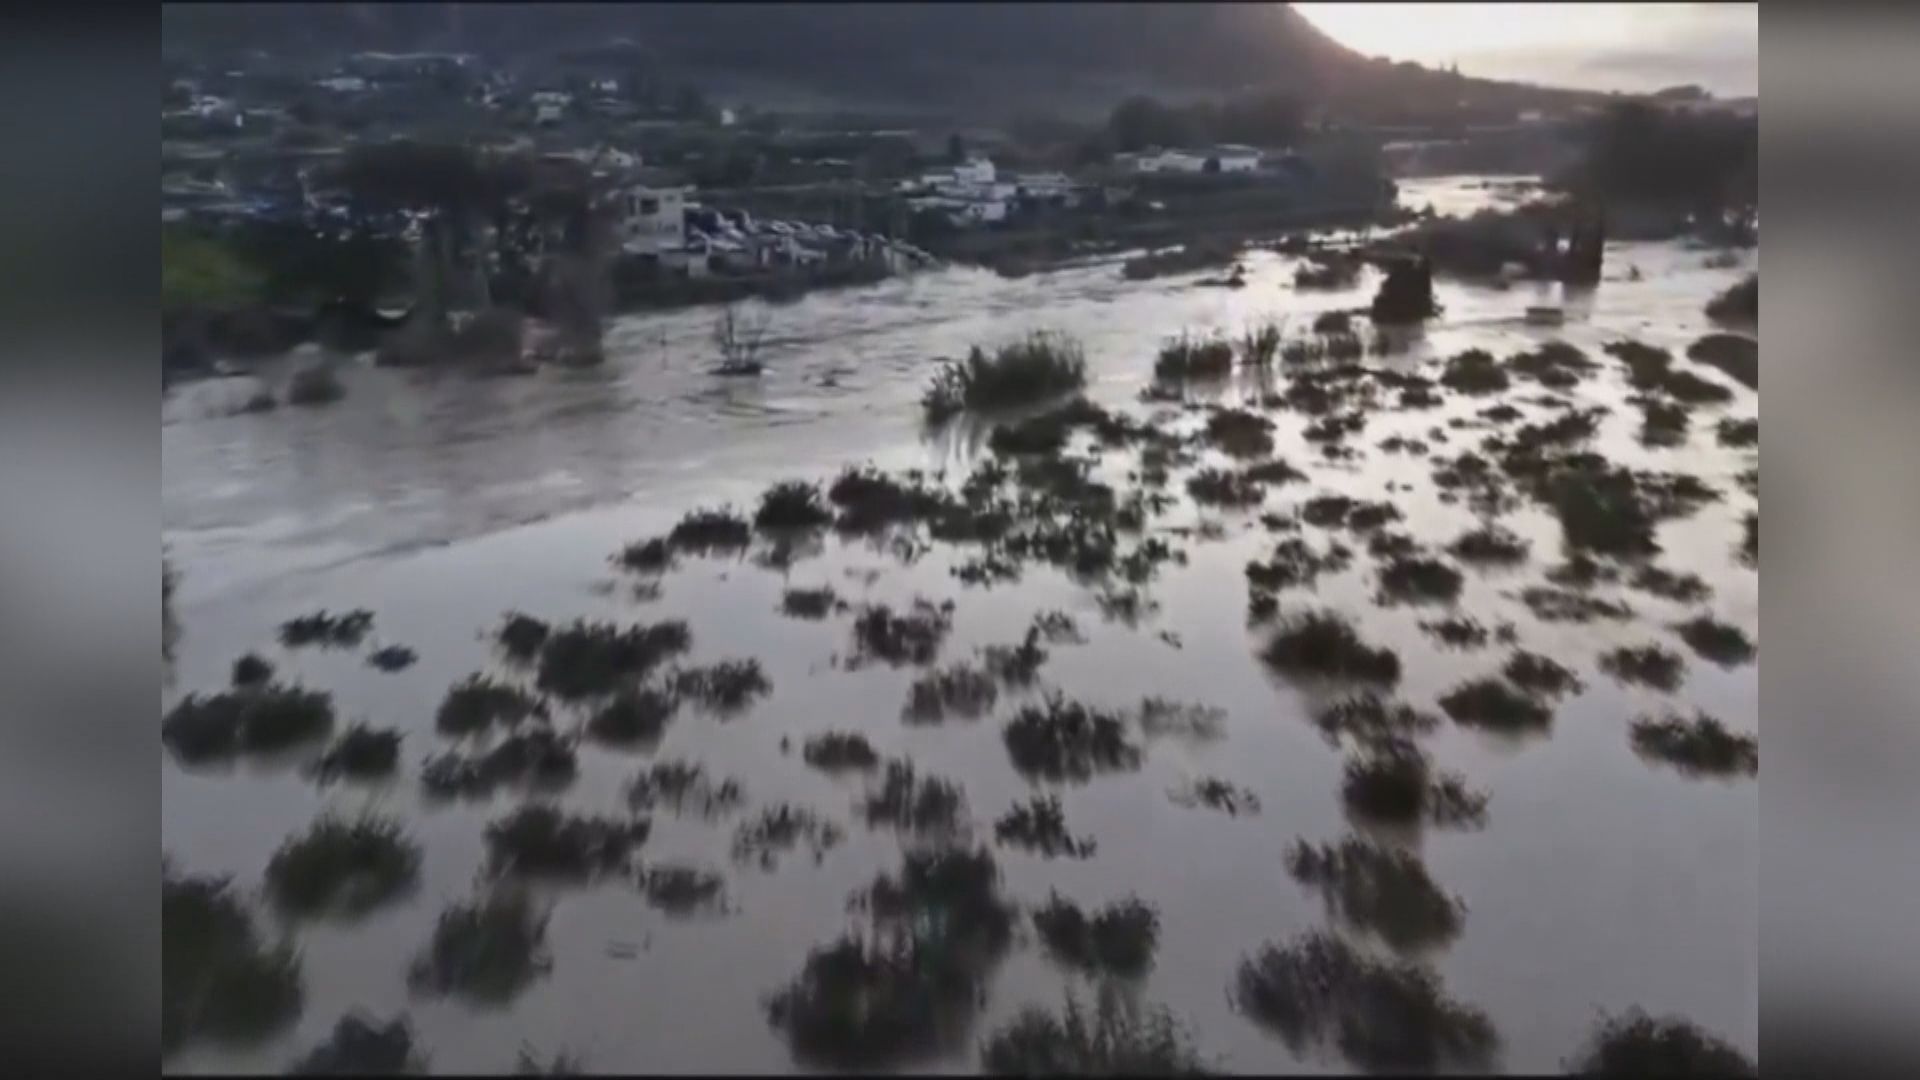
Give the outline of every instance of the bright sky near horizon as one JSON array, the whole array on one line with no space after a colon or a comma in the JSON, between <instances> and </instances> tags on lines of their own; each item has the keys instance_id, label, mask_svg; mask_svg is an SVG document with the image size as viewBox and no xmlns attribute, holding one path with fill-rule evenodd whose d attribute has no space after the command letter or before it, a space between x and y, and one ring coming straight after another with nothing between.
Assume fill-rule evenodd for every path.
<instances>
[{"instance_id":1,"label":"bright sky near horizon","mask_svg":"<svg viewBox=\"0 0 1920 1080\"><path fill-rule=\"evenodd\" d=\"M1758 3L1731 4L1547 3L1296 3L1294 9L1335 40L1363 54L1440 66L1456 62L1463 74L1588 89L1645 91L1694 82L1723 97L1758 94Z\"/></svg>"}]
</instances>

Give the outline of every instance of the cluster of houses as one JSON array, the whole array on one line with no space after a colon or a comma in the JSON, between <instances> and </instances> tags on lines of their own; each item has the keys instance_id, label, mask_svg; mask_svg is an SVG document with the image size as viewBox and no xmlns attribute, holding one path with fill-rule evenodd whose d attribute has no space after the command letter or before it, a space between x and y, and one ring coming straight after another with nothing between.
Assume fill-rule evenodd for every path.
<instances>
[{"instance_id":1,"label":"cluster of houses","mask_svg":"<svg viewBox=\"0 0 1920 1080\"><path fill-rule=\"evenodd\" d=\"M974 156L948 168L899 181L895 189L913 212L932 211L944 214L955 226L968 227L1004 221L1011 210L1030 206L1076 207L1097 185L1078 184L1059 172L1013 174L1002 178L991 159Z\"/></svg>"}]
</instances>

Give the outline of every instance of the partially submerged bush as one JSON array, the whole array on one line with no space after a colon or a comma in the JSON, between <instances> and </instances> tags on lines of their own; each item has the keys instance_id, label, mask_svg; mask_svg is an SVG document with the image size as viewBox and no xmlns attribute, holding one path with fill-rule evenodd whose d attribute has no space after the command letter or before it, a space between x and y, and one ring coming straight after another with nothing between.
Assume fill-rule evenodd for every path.
<instances>
[{"instance_id":1,"label":"partially submerged bush","mask_svg":"<svg viewBox=\"0 0 1920 1080\"><path fill-rule=\"evenodd\" d=\"M1271 366L1278 354L1282 333L1280 325L1270 320L1248 328L1243 334L1239 343L1241 362L1248 367L1263 368Z\"/></svg>"},{"instance_id":2,"label":"partially submerged bush","mask_svg":"<svg viewBox=\"0 0 1920 1080\"><path fill-rule=\"evenodd\" d=\"M1260 802L1256 794L1250 789L1238 786L1217 777L1202 777L1170 792L1170 798L1177 805L1190 808L1202 807L1219 811L1236 817L1242 812L1257 814L1260 809Z\"/></svg>"},{"instance_id":3,"label":"partially submerged bush","mask_svg":"<svg viewBox=\"0 0 1920 1080\"><path fill-rule=\"evenodd\" d=\"M1506 732L1543 730L1552 722L1552 709L1529 695L1521 692L1505 681L1497 678L1478 678L1461 683L1439 699L1440 707L1458 724Z\"/></svg>"},{"instance_id":4,"label":"partially submerged bush","mask_svg":"<svg viewBox=\"0 0 1920 1080\"><path fill-rule=\"evenodd\" d=\"M1265 486L1243 473L1213 468L1198 470L1187 480L1187 491L1195 503L1205 506L1240 507L1257 506L1265 500Z\"/></svg>"},{"instance_id":5,"label":"partially submerged bush","mask_svg":"<svg viewBox=\"0 0 1920 1080\"><path fill-rule=\"evenodd\" d=\"M1639 435L1642 444L1654 448L1682 446L1686 441L1690 426L1691 409L1682 404L1654 399L1645 399L1640 402L1643 420Z\"/></svg>"},{"instance_id":6,"label":"partially submerged bush","mask_svg":"<svg viewBox=\"0 0 1920 1080\"><path fill-rule=\"evenodd\" d=\"M1470 349L1447 360L1444 371L1438 380L1442 385L1459 392L1474 395L1481 395L1505 391L1512 385L1506 373L1492 354L1480 349Z\"/></svg>"},{"instance_id":7,"label":"partially submerged bush","mask_svg":"<svg viewBox=\"0 0 1920 1080\"><path fill-rule=\"evenodd\" d=\"M1323 573L1338 573L1351 563L1351 551L1337 543L1330 543L1325 554L1316 553L1306 541L1298 537L1290 537L1279 542L1266 562L1249 561L1244 570L1251 589L1270 592L1290 587L1309 586Z\"/></svg>"},{"instance_id":8,"label":"partially submerged bush","mask_svg":"<svg viewBox=\"0 0 1920 1080\"><path fill-rule=\"evenodd\" d=\"M1751 390L1758 390L1758 344L1754 339L1738 335L1717 333L1704 336L1688 346L1687 356L1690 360L1714 368Z\"/></svg>"},{"instance_id":9,"label":"partially submerged bush","mask_svg":"<svg viewBox=\"0 0 1920 1080\"><path fill-rule=\"evenodd\" d=\"M1226 712L1222 708L1196 703L1185 703L1152 696L1142 698L1137 717L1142 735L1149 739L1171 737L1198 742L1214 741L1222 736Z\"/></svg>"},{"instance_id":10,"label":"partially submerged bush","mask_svg":"<svg viewBox=\"0 0 1920 1080\"><path fill-rule=\"evenodd\" d=\"M1401 666L1399 656L1389 649L1367 645L1344 617L1329 610L1312 609L1286 619L1262 649L1261 658L1268 666L1283 674L1294 676L1311 676L1392 685L1399 682Z\"/></svg>"},{"instance_id":11,"label":"partially submerged bush","mask_svg":"<svg viewBox=\"0 0 1920 1080\"><path fill-rule=\"evenodd\" d=\"M1449 545L1447 550L1461 561L1477 565L1516 565L1527 560L1530 543L1512 531L1496 524L1488 523L1462 534Z\"/></svg>"},{"instance_id":12,"label":"partially submerged bush","mask_svg":"<svg viewBox=\"0 0 1920 1080\"><path fill-rule=\"evenodd\" d=\"M1751 662L1757 654L1757 650L1750 638L1739 627L1717 621L1708 615L1703 614L1673 627L1696 654L1724 668L1729 668Z\"/></svg>"},{"instance_id":13,"label":"partially submerged bush","mask_svg":"<svg viewBox=\"0 0 1920 1080\"><path fill-rule=\"evenodd\" d=\"M1599 661L1600 667L1621 683L1645 685L1670 693L1677 690L1684 678L1684 662L1679 655L1656 644L1635 647L1621 646L1602 654Z\"/></svg>"},{"instance_id":14,"label":"partially submerged bush","mask_svg":"<svg viewBox=\"0 0 1920 1080\"><path fill-rule=\"evenodd\" d=\"M787 481L775 485L762 494L754 519L754 527L762 529L806 529L823 527L832 521L832 513L821 499L818 488L813 484L800 481Z\"/></svg>"},{"instance_id":15,"label":"partially submerged bush","mask_svg":"<svg viewBox=\"0 0 1920 1080\"><path fill-rule=\"evenodd\" d=\"M1451 999L1435 975L1411 963L1373 960L1331 934L1312 930L1284 946L1270 943L1241 962L1233 987L1235 1002L1258 1022L1276 1031L1296 1054L1317 1046L1330 1046L1355 1065L1370 1071L1429 1072L1443 1065L1475 1069L1487 1067L1500 1042L1490 1020L1482 1011Z\"/></svg>"},{"instance_id":16,"label":"partially submerged bush","mask_svg":"<svg viewBox=\"0 0 1920 1080\"><path fill-rule=\"evenodd\" d=\"M270 681L275 671L273 664L257 654L249 652L236 659L232 666L230 682L234 688L251 688L263 685Z\"/></svg>"},{"instance_id":17,"label":"partially submerged bush","mask_svg":"<svg viewBox=\"0 0 1920 1080\"><path fill-rule=\"evenodd\" d=\"M1155 363L1154 374L1157 379L1170 380L1192 377L1211 377L1225 375L1231 371L1235 351L1231 343L1220 337L1196 338L1183 333L1177 338L1170 339L1162 345Z\"/></svg>"},{"instance_id":18,"label":"partially submerged bush","mask_svg":"<svg viewBox=\"0 0 1920 1080\"><path fill-rule=\"evenodd\" d=\"M1032 912L1033 923L1049 954L1067 965L1087 971L1128 977L1140 975L1151 965L1158 938L1159 922L1156 910L1150 904L1131 896L1089 913L1054 892L1048 903Z\"/></svg>"},{"instance_id":19,"label":"partially submerged bush","mask_svg":"<svg viewBox=\"0 0 1920 1080\"><path fill-rule=\"evenodd\" d=\"M1419 629L1445 646L1461 649L1473 649L1483 647L1488 639L1488 631L1478 621L1466 616L1451 616L1443 619L1418 622Z\"/></svg>"},{"instance_id":20,"label":"partially submerged bush","mask_svg":"<svg viewBox=\"0 0 1920 1080\"><path fill-rule=\"evenodd\" d=\"M1016 770L1029 779L1042 779L1058 782L1084 782L1098 772L1131 771L1139 767L1142 756L1140 748L1127 740L1125 722L1116 714L1067 699L1056 691L1048 695L1042 704L1024 706L1006 726L1002 737Z\"/></svg>"},{"instance_id":21,"label":"partially submerged bush","mask_svg":"<svg viewBox=\"0 0 1920 1080\"><path fill-rule=\"evenodd\" d=\"M412 960L407 981L414 992L434 996L456 996L480 1003L502 1003L511 999L552 968L545 943L549 913L536 910L530 899L516 890L498 890L480 900L454 904L440 915L429 944Z\"/></svg>"},{"instance_id":22,"label":"partially submerged bush","mask_svg":"<svg viewBox=\"0 0 1920 1080\"><path fill-rule=\"evenodd\" d=\"M1521 649L1513 653L1502 670L1507 679L1517 686L1531 693L1558 697L1583 691L1583 683L1573 671L1544 655Z\"/></svg>"},{"instance_id":23,"label":"partially submerged bush","mask_svg":"<svg viewBox=\"0 0 1920 1080\"><path fill-rule=\"evenodd\" d=\"M484 832L491 866L496 873L525 876L585 879L624 868L633 847L644 841L650 831L648 822L567 815L551 805L529 804L489 824Z\"/></svg>"},{"instance_id":24,"label":"partially submerged bush","mask_svg":"<svg viewBox=\"0 0 1920 1080\"><path fill-rule=\"evenodd\" d=\"M864 532L935 516L947 510L950 504L944 494L921 484L916 474L909 474L910 483L904 484L866 465L861 468L847 467L828 488L828 499L842 511L835 528L849 532Z\"/></svg>"},{"instance_id":25,"label":"partially submerged bush","mask_svg":"<svg viewBox=\"0 0 1920 1080\"><path fill-rule=\"evenodd\" d=\"M657 745L679 705L677 697L656 687L642 686L622 689L593 711L587 720L585 731L592 738L601 743L628 747Z\"/></svg>"},{"instance_id":26,"label":"partially submerged bush","mask_svg":"<svg viewBox=\"0 0 1920 1080\"><path fill-rule=\"evenodd\" d=\"M910 761L888 761L881 786L867 790L861 808L869 827L890 827L904 832L925 833L950 833L963 824L965 805L963 793L958 785L938 777L918 777Z\"/></svg>"},{"instance_id":27,"label":"partially submerged bush","mask_svg":"<svg viewBox=\"0 0 1920 1080\"><path fill-rule=\"evenodd\" d=\"M611 623L577 620L551 632L541 650L537 684L541 689L567 701L609 694L640 679L666 659L685 652L692 643L686 622L679 620L620 628Z\"/></svg>"},{"instance_id":28,"label":"partially submerged bush","mask_svg":"<svg viewBox=\"0 0 1920 1080\"><path fill-rule=\"evenodd\" d=\"M864 735L852 732L827 732L810 738L803 744L802 757L808 765L827 773L870 770L878 766L880 758Z\"/></svg>"},{"instance_id":29,"label":"partially submerged bush","mask_svg":"<svg viewBox=\"0 0 1920 1080\"><path fill-rule=\"evenodd\" d=\"M1257 414L1238 409L1227 408L1214 411L1208 418L1205 430L1208 441L1229 455L1244 458L1256 458L1268 456L1273 451L1272 422Z\"/></svg>"},{"instance_id":30,"label":"partially submerged bush","mask_svg":"<svg viewBox=\"0 0 1920 1080\"><path fill-rule=\"evenodd\" d=\"M1671 712L1663 717L1642 717L1633 722L1631 738L1634 749L1641 756L1669 764L1690 775L1756 775L1758 767L1757 738L1731 732L1716 718L1696 709L1696 716L1691 721Z\"/></svg>"},{"instance_id":31,"label":"partially submerged bush","mask_svg":"<svg viewBox=\"0 0 1920 1080\"><path fill-rule=\"evenodd\" d=\"M508 658L518 663L528 663L534 659L550 634L550 627L543 621L520 612L507 612L495 634L495 641Z\"/></svg>"},{"instance_id":32,"label":"partially submerged bush","mask_svg":"<svg viewBox=\"0 0 1920 1080\"><path fill-rule=\"evenodd\" d=\"M1085 355L1079 343L1068 337L1041 332L999 348L991 358L975 346L964 361L944 364L921 400L928 420L937 422L966 409L993 409L1027 404L1079 388L1085 384Z\"/></svg>"},{"instance_id":33,"label":"partially submerged bush","mask_svg":"<svg viewBox=\"0 0 1920 1080\"><path fill-rule=\"evenodd\" d=\"M410 648L400 645L389 645L374 651L367 656L367 663L378 670L389 673L396 672L412 665L417 659L417 653Z\"/></svg>"},{"instance_id":34,"label":"partially submerged bush","mask_svg":"<svg viewBox=\"0 0 1920 1080\"><path fill-rule=\"evenodd\" d=\"M1347 808L1361 818L1408 825L1424 818L1438 825L1479 826L1484 820L1487 796L1469 791L1456 774L1435 774L1428 756L1407 738L1391 736L1370 742L1359 756L1349 757L1344 768L1342 794Z\"/></svg>"},{"instance_id":35,"label":"partially submerged bush","mask_svg":"<svg viewBox=\"0 0 1920 1080\"><path fill-rule=\"evenodd\" d=\"M574 778L577 767L573 738L560 736L546 726L537 726L513 732L485 753L473 755L452 751L431 758L422 765L421 780L427 794L435 798L486 797L499 785L514 784L552 788L562 787Z\"/></svg>"},{"instance_id":36,"label":"partially submerged bush","mask_svg":"<svg viewBox=\"0 0 1920 1080\"><path fill-rule=\"evenodd\" d=\"M1427 734L1438 728L1439 720L1435 715L1402 702L1390 700L1372 691L1366 691L1332 703L1315 715L1314 722L1330 743L1338 746L1343 737L1363 746Z\"/></svg>"},{"instance_id":37,"label":"partially submerged bush","mask_svg":"<svg viewBox=\"0 0 1920 1080\"><path fill-rule=\"evenodd\" d=\"M1652 564L1646 564L1638 568L1628 583L1633 588L1641 590L1677 603L1688 604L1698 603L1710 597L1712 590L1699 575L1691 573L1676 573Z\"/></svg>"},{"instance_id":38,"label":"partially submerged bush","mask_svg":"<svg viewBox=\"0 0 1920 1080\"><path fill-rule=\"evenodd\" d=\"M642 573L658 573L666 569L672 562L673 550L667 538L656 536L643 541L636 541L623 548L614 558L616 564L626 569Z\"/></svg>"},{"instance_id":39,"label":"partially submerged bush","mask_svg":"<svg viewBox=\"0 0 1920 1080\"><path fill-rule=\"evenodd\" d=\"M1633 610L1626 604L1569 590L1542 586L1532 586L1522 590L1521 599L1537 618L1546 622L1562 622L1585 623L1598 618L1621 620L1632 618Z\"/></svg>"},{"instance_id":40,"label":"partially submerged bush","mask_svg":"<svg viewBox=\"0 0 1920 1080\"><path fill-rule=\"evenodd\" d=\"M1716 427L1717 442L1722 446L1736 448L1756 447L1759 442L1758 419L1739 419L1728 417L1719 421Z\"/></svg>"},{"instance_id":41,"label":"partially submerged bush","mask_svg":"<svg viewBox=\"0 0 1920 1080\"><path fill-rule=\"evenodd\" d=\"M704 508L689 511L670 531L666 539L669 549L677 553L705 554L736 551L746 548L751 543L751 527L745 519L734 513L730 507L723 506L716 509Z\"/></svg>"},{"instance_id":42,"label":"partially submerged bush","mask_svg":"<svg viewBox=\"0 0 1920 1080\"><path fill-rule=\"evenodd\" d=\"M338 1021L330 1037L288 1068L291 1075L356 1075L383 1076L426 1073L428 1066L425 1056L414 1054L413 1034L405 1016L400 1016L384 1024L350 1013Z\"/></svg>"},{"instance_id":43,"label":"partially submerged bush","mask_svg":"<svg viewBox=\"0 0 1920 1080\"><path fill-rule=\"evenodd\" d=\"M255 687L231 690L205 697L189 694L168 711L161 724L161 740L182 762L195 763L247 752L270 753L325 736L333 725L334 715L331 696L324 692L270 682Z\"/></svg>"},{"instance_id":44,"label":"partially submerged bush","mask_svg":"<svg viewBox=\"0 0 1920 1080\"><path fill-rule=\"evenodd\" d=\"M638 874L638 884L649 905L672 916L687 916L701 910L725 910L725 880L719 873L702 867L685 864L653 864Z\"/></svg>"},{"instance_id":45,"label":"partially submerged bush","mask_svg":"<svg viewBox=\"0 0 1920 1080\"><path fill-rule=\"evenodd\" d=\"M354 780L372 780L389 776L396 767L402 735L397 729L376 730L363 723L355 723L340 734L313 765L312 773L318 782L325 784L339 778Z\"/></svg>"},{"instance_id":46,"label":"partially submerged bush","mask_svg":"<svg viewBox=\"0 0 1920 1080\"><path fill-rule=\"evenodd\" d=\"M458 736L480 734L497 725L511 727L541 712L539 702L520 688L475 672L465 680L451 687L436 712L436 728L443 734Z\"/></svg>"},{"instance_id":47,"label":"partially submerged bush","mask_svg":"<svg viewBox=\"0 0 1920 1080\"><path fill-rule=\"evenodd\" d=\"M701 667L679 669L674 674L671 682L674 693L684 698L691 698L711 710L722 713L730 713L743 709L755 699L770 694L772 687L757 658L748 658L743 660L725 660Z\"/></svg>"},{"instance_id":48,"label":"partially submerged bush","mask_svg":"<svg viewBox=\"0 0 1920 1080\"><path fill-rule=\"evenodd\" d=\"M280 625L278 637L282 645L290 649L315 644L331 648L356 648L372 628L374 616L371 611L360 609L337 615L323 609L311 614L290 619Z\"/></svg>"},{"instance_id":49,"label":"partially submerged bush","mask_svg":"<svg viewBox=\"0 0 1920 1080\"><path fill-rule=\"evenodd\" d=\"M1740 1077L1757 1076L1757 1067L1733 1046L1679 1016L1655 1018L1636 1008L1620 1016L1604 1017L1584 1048L1571 1061L1563 1063L1569 1074L1593 1076L1697 1076Z\"/></svg>"},{"instance_id":50,"label":"partially submerged bush","mask_svg":"<svg viewBox=\"0 0 1920 1080\"><path fill-rule=\"evenodd\" d=\"M1046 858L1062 857L1081 859L1090 857L1096 851L1096 844L1090 837L1076 838L1070 834L1065 824L1062 806L1057 796L1036 796L1025 802L1017 803L995 823L994 832L999 843L1015 846Z\"/></svg>"},{"instance_id":51,"label":"partially submerged bush","mask_svg":"<svg viewBox=\"0 0 1920 1080\"><path fill-rule=\"evenodd\" d=\"M909 613L896 614L886 604L870 605L863 608L853 627L857 655L862 659L876 658L892 666L925 665L933 661L951 626L952 601L937 606L923 599L916 599Z\"/></svg>"},{"instance_id":52,"label":"partially submerged bush","mask_svg":"<svg viewBox=\"0 0 1920 1080\"><path fill-rule=\"evenodd\" d=\"M281 910L304 917L334 912L356 916L402 895L415 884L421 859L419 846L407 838L399 821L368 815L351 822L326 815L314 823L305 834L287 839L270 860L266 870L267 893Z\"/></svg>"},{"instance_id":53,"label":"partially submerged bush","mask_svg":"<svg viewBox=\"0 0 1920 1080\"><path fill-rule=\"evenodd\" d=\"M1345 923L1374 934L1395 950L1421 949L1450 942L1463 928L1465 905L1459 898L1447 895L1429 875L1423 862L1414 853L1373 843L1358 837L1348 837L1338 845L1312 845L1298 840L1286 856L1287 871L1296 881L1320 892L1330 914Z\"/></svg>"},{"instance_id":54,"label":"partially submerged bush","mask_svg":"<svg viewBox=\"0 0 1920 1080\"><path fill-rule=\"evenodd\" d=\"M817 863L823 859L826 852L839 844L845 833L841 827L807 809L786 804L764 809L759 816L740 825L733 838L732 855L736 861L758 860L764 870L773 870L780 855L802 844L808 847Z\"/></svg>"},{"instance_id":55,"label":"partially submerged bush","mask_svg":"<svg viewBox=\"0 0 1920 1080\"><path fill-rule=\"evenodd\" d=\"M1516 354L1507 361L1506 367L1517 374L1530 378L1551 389L1569 389L1578 383L1585 373L1597 367L1580 349L1564 342L1552 340L1531 351Z\"/></svg>"},{"instance_id":56,"label":"partially submerged bush","mask_svg":"<svg viewBox=\"0 0 1920 1080\"><path fill-rule=\"evenodd\" d=\"M1144 1014L1117 994L1101 993L1096 1011L1090 1018L1069 992L1061 1017L1035 1006L1028 1006L981 1044L981 1067L989 1074L1031 1076L1200 1076L1209 1073L1209 1065L1192 1046L1186 1030L1163 1008L1153 1008Z\"/></svg>"},{"instance_id":57,"label":"partially submerged bush","mask_svg":"<svg viewBox=\"0 0 1920 1080\"><path fill-rule=\"evenodd\" d=\"M232 893L227 878L176 876L163 860L161 908L162 953L161 1040L163 1054L198 1039L232 1042L259 1041L292 1023L301 1011L304 995L298 955L290 945L268 947L259 942L250 913Z\"/></svg>"},{"instance_id":58,"label":"partially submerged bush","mask_svg":"<svg viewBox=\"0 0 1920 1080\"><path fill-rule=\"evenodd\" d=\"M998 682L993 672L961 662L928 673L914 681L902 712L903 718L913 723L938 723L950 715L971 719L977 718L992 710L998 695ZM998 669L1015 676L1026 668L1014 656L999 657ZM1020 648L1016 647L1008 653L1017 653Z\"/></svg>"},{"instance_id":59,"label":"partially submerged bush","mask_svg":"<svg viewBox=\"0 0 1920 1080\"><path fill-rule=\"evenodd\" d=\"M656 762L650 769L639 774L628 785L625 792L628 805L637 812L649 811L661 806L677 814L692 813L709 820L716 819L737 808L744 802L744 793L738 781L730 778L715 782L707 777L702 765L668 760Z\"/></svg>"},{"instance_id":60,"label":"partially submerged bush","mask_svg":"<svg viewBox=\"0 0 1920 1080\"><path fill-rule=\"evenodd\" d=\"M294 371L289 381L286 396L288 404L296 406L316 406L334 403L344 398L345 388L330 364L320 363Z\"/></svg>"},{"instance_id":61,"label":"partially submerged bush","mask_svg":"<svg viewBox=\"0 0 1920 1080\"><path fill-rule=\"evenodd\" d=\"M830 585L811 589L788 589L783 592L781 608L782 613L789 617L813 620L823 619L832 611L844 606L839 601L835 591Z\"/></svg>"},{"instance_id":62,"label":"partially submerged bush","mask_svg":"<svg viewBox=\"0 0 1920 1080\"><path fill-rule=\"evenodd\" d=\"M1463 577L1458 570L1439 560L1415 556L1390 560L1379 572L1380 591L1376 598L1378 602L1388 606L1405 603L1451 603L1456 600L1463 585Z\"/></svg>"}]
</instances>

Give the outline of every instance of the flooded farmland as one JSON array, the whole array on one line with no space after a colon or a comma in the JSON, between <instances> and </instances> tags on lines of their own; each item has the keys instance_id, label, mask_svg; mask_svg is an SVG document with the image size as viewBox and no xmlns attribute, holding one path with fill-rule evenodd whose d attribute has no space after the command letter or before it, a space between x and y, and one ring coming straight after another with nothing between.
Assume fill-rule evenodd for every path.
<instances>
[{"instance_id":1,"label":"flooded farmland","mask_svg":"<svg viewBox=\"0 0 1920 1080\"><path fill-rule=\"evenodd\" d=\"M1111 260L1011 280L959 267L770 307L764 377L715 377L710 309L616 321L603 368L489 380L352 366L336 406L224 417L218 382L179 387L163 406L163 519L177 632L160 707L204 706L239 680L283 696L241 718L239 744L175 740L162 751L162 842L175 874L228 875L261 943L290 942L299 994L261 1039L185 1037L166 1062L172 1071L278 1071L324 1042L344 1013L409 1018L415 1049L435 1071L508 1071L522 1052L610 1071L970 1070L1024 1009L1110 992L1175 1020L1205 1064L1226 1071L1559 1070L1606 1017L1635 1009L1687 1018L1752 1057L1757 1048L1757 862L1758 570L1746 523L1757 510L1757 391L1688 355L1711 299L1757 266L1757 250L1731 266L1677 243L1612 243L1596 290L1435 282L1442 315L1353 370L1315 358L1156 385L1155 358L1169 339L1281 322L1286 342L1311 341L1317 315L1366 306L1376 272L1341 290L1296 290L1294 257L1250 251L1243 289L1196 287L1200 274L1127 282ZM919 404L938 361L1045 331L1080 344L1091 410L1036 454L973 413L929 427ZM314 895L285 845L324 819L382 858L343 896ZM522 965L463 951L456 932L524 900ZM1344 1015L1380 993L1311 1005L1275 989L1309 977L1394 988L1391 1021ZM1502 192L1453 178L1403 184L1404 201L1459 214ZM751 525L764 491L786 480L820 485L792 519ZM1593 508L1555 479L1568 459L1599 480ZM896 484L837 483L845 469L869 464ZM1528 326L1526 307L1563 306L1563 326ZM356 724L399 739L328 742ZM365 620L283 623L324 610Z\"/></svg>"}]
</instances>

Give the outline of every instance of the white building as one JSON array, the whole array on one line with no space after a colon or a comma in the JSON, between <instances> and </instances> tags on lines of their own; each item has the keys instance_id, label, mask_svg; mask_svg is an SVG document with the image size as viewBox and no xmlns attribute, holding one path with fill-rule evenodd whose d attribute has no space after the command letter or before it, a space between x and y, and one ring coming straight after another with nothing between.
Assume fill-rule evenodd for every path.
<instances>
[{"instance_id":1,"label":"white building","mask_svg":"<svg viewBox=\"0 0 1920 1080\"><path fill-rule=\"evenodd\" d=\"M685 248L687 241L685 214L689 187L663 175L637 175L618 190L620 221L618 234L622 250L628 253L656 255Z\"/></svg>"},{"instance_id":2,"label":"white building","mask_svg":"<svg viewBox=\"0 0 1920 1080\"><path fill-rule=\"evenodd\" d=\"M1171 149L1148 151L1132 157L1133 170L1140 173L1175 173L1198 174L1209 171L1209 163L1217 163L1217 171L1223 173L1249 173L1259 170L1263 154L1256 148L1232 144L1205 149L1193 150Z\"/></svg>"}]
</instances>

